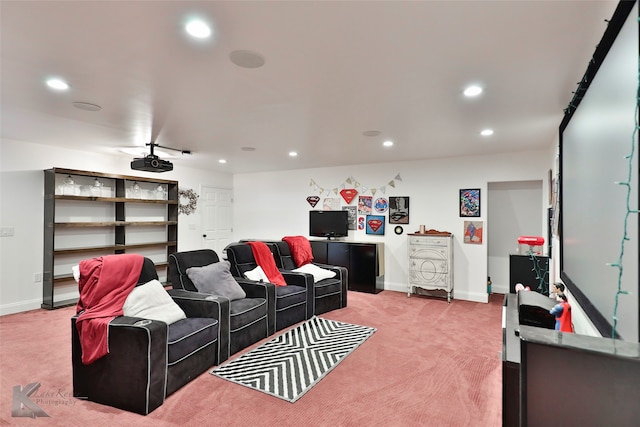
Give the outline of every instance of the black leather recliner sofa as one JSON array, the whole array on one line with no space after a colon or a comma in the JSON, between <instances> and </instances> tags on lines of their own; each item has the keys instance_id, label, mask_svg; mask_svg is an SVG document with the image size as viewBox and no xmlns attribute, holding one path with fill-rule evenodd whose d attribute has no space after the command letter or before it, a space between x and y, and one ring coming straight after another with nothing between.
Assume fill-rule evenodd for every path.
<instances>
[{"instance_id":1,"label":"black leather recliner sofa","mask_svg":"<svg viewBox=\"0 0 640 427\"><path fill-rule=\"evenodd\" d=\"M76 322L79 314L71 317L73 393L74 397L88 400L145 415L162 405L165 398L214 365L221 362L220 347L220 331L228 329L227 319L220 316L228 306L228 300L215 301L202 294L179 292L171 296L188 317L168 325L164 322L136 317L118 316L108 324L109 353L86 366L82 361L82 349ZM145 257L138 286L158 278L154 263Z\"/></svg>"}]
</instances>

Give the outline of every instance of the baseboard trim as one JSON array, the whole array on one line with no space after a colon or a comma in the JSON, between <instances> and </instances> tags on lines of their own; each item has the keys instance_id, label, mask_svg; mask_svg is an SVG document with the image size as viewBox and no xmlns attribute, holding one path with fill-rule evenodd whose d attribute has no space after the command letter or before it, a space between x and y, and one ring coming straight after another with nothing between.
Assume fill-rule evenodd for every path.
<instances>
[{"instance_id":1,"label":"baseboard trim","mask_svg":"<svg viewBox=\"0 0 640 427\"><path fill-rule=\"evenodd\" d=\"M453 292L453 296L452 300L463 300L475 302L488 303L488 294L484 293L475 293L464 291L456 290L454 287ZM405 284L385 282L385 286L384 289L387 290L402 292L407 293L407 285Z\"/></svg>"},{"instance_id":2,"label":"baseboard trim","mask_svg":"<svg viewBox=\"0 0 640 427\"><path fill-rule=\"evenodd\" d=\"M4 304L0 305L0 316L12 314L39 309L41 308L42 300L41 298L32 300L22 301L14 303Z\"/></svg>"}]
</instances>

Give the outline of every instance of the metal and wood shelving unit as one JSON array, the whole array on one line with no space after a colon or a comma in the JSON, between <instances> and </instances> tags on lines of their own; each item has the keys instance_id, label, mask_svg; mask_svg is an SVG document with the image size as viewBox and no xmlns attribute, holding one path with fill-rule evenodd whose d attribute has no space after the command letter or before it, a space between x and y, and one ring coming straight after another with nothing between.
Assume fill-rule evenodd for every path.
<instances>
[{"instance_id":1,"label":"metal and wood shelving unit","mask_svg":"<svg viewBox=\"0 0 640 427\"><path fill-rule=\"evenodd\" d=\"M178 182L174 181L60 168L44 170L44 228L43 293L42 308L53 309L76 304L77 298L56 299L56 287L75 284L69 264L76 264L83 259L103 255L133 252L156 251L154 262L159 269L167 269L169 255L177 251L178 223ZM142 236L133 236L133 230L143 232ZM143 213L136 212L136 207L142 207ZM153 230L148 236L144 235L145 230ZM136 186L136 191L131 190L131 186Z\"/></svg>"}]
</instances>

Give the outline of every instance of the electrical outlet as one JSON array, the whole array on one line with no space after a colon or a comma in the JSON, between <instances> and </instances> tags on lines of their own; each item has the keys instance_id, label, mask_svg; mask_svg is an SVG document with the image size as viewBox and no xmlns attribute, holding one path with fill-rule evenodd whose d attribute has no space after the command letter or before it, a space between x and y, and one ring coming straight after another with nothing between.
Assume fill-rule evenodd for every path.
<instances>
[{"instance_id":1,"label":"electrical outlet","mask_svg":"<svg viewBox=\"0 0 640 427\"><path fill-rule=\"evenodd\" d=\"M0 237L6 237L13 236L14 234L14 229L13 227L9 227L3 226L1 227L0 228Z\"/></svg>"},{"instance_id":2,"label":"electrical outlet","mask_svg":"<svg viewBox=\"0 0 640 427\"><path fill-rule=\"evenodd\" d=\"M34 283L39 283L43 281L42 273L34 273Z\"/></svg>"}]
</instances>

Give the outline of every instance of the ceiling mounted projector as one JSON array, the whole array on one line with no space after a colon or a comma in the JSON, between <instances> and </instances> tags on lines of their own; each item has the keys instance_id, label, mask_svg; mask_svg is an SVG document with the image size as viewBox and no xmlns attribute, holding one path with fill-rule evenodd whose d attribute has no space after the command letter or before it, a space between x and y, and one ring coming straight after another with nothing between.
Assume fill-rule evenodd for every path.
<instances>
[{"instance_id":1,"label":"ceiling mounted projector","mask_svg":"<svg viewBox=\"0 0 640 427\"><path fill-rule=\"evenodd\" d=\"M151 172L155 172L157 173L171 171L173 170L173 164L168 161L160 159L157 155L150 154L142 158L135 158L131 163L131 169L136 170Z\"/></svg>"},{"instance_id":2,"label":"ceiling mounted projector","mask_svg":"<svg viewBox=\"0 0 640 427\"><path fill-rule=\"evenodd\" d=\"M183 154L191 154L190 150L180 150L162 146L155 143L145 144L150 146L150 154L142 158L134 158L131 164L131 169L136 170L159 173L173 170L173 164L169 161L161 159L156 155L154 153L154 147L159 147L172 150L179 151Z\"/></svg>"}]
</instances>

